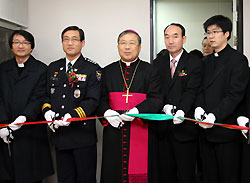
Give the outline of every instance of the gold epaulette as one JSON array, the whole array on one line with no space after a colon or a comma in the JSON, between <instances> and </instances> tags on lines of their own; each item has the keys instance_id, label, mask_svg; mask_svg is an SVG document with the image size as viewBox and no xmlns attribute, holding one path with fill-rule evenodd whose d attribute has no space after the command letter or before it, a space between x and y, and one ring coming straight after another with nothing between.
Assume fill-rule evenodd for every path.
<instances>
[{"instance_id":1,"label":"gold epaulette","mask_svg":"<svg viewBox=\"0 0 250 183\"><path fill-rule=\"evenodd\" d=\"M43 103L42 110L43 111L46 107L51 108L51 104L47 103L45 103L44 105Z\"/></svg>"}]
</instances>

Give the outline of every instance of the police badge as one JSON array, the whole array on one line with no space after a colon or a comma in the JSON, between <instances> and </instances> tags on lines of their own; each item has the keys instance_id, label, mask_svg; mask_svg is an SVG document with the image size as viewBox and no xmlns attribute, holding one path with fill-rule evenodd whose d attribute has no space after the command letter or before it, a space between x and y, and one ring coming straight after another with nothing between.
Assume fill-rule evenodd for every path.
<instances>
[{"instance_id":1,"label":"police badge","mask_svg":"<svg viewBox=\"0 0 250 183\"><path fill-rule=\"evenodd\" d=\"M77 88L74 92L74 96L75 98L79 98L80 96L81 91L78 89Z\"/></svg>"}]
</instances>

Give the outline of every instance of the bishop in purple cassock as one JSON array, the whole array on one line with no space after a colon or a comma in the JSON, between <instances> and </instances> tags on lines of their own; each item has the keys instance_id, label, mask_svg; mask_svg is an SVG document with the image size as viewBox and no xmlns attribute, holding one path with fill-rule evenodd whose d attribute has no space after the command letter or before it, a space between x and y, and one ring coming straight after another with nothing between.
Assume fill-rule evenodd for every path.
<instances>
[{"instance_id":1,"label":"bishop in purple cassock","mask_svg":"<svg viewBox=\"0 0 250 183\"><path fill-rule=\"evenodd\" d=\"M139 55L141 47L141 39L138 33L132 30L125 30L118 36L118 49L121 59L105 67L103 72L102 95L98 110L99 115L105 116L102 122L104 126L103 137L103 149L101 177L101 183L152 183L157 182L157 167L155 163L157 156L157 135L156 137L157 129L155 121L142 120L137 118L131 117L125 114L152 113L156 113L161 110L163 97L161 94L161 89L159 75L155 67L152 65L139 59Z\"/></svg>"}]
</instances>

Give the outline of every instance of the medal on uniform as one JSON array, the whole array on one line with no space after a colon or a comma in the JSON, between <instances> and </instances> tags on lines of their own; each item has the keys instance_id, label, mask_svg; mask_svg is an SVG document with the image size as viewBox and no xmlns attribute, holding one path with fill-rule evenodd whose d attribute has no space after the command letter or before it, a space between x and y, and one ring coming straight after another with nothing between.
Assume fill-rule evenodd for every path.
<instances>
[{"instance_id":1,"label":"medal on uniform","mask_svg":"<svg viewBox=\"0 0 250 183\"><path fill-rule=\"evenodd\" d=\"M74 96L75 98L79 98L80 96L81 91L78 89L77 88L74 92Z\"/></svg>"},{"instance_id":2,"label":"medal on uniform","mask_svg":"<svg viewBox=\"0 0 250 183\"><path fill-rule=\"evenodd\" d=\"M79 82L80 81L86 81L87 75L85 74L76 74L76 76Z\"/></svg>"},{"instance_id":3,"label":"medal on uniform","mask_svg":"<svg viewBox=\"0 0 250 183\"><path fill-rule=\"evenodd\" d=\"M57 81L57 78L58 72L54 72L53 78L52 76L51 79L55 81L56 79Z\"/></svg>"}]
</instances>

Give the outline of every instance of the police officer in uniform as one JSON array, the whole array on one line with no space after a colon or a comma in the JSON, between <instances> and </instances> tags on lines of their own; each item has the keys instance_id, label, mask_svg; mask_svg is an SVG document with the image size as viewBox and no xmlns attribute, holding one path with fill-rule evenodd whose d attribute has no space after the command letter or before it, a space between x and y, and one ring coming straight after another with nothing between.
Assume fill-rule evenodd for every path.
<instances>
[{"instance_id":1,"label":"police officer in uniform","mask_svg":"<svg viewBox=\"0 0 250 183\"><path fill-rule=\"evenodd\" d=\"M82 183L96 183L96 172L97 150L96 143L97 141L95 120L74 121L74 122L66 121L70 118L79 118L93 116L99 101L100 96L101 78L101 69L99 65L84 57L81 53L81 51L85 44L84 31L76 26L70 26L63 30L62 34L61 34L63 49L66 54L66 58L60 59L50 64L48 69L47 78L47 95L42 110L47 121L51 121L57 119L54 123L47 123L52 131L51 137L53 145L54 143L56 153L57 175L59 183L73 183L77 182Z\"/></svg>"}]
</instances>

